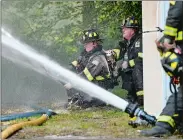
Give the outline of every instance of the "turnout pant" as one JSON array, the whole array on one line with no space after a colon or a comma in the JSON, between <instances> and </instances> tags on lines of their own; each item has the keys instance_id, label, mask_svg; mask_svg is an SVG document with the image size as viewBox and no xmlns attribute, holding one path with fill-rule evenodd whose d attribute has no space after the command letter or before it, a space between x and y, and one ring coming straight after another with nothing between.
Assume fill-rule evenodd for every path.
<instances>
[{"instance_id":1,"label":"turnout pant","mask_svg":"<svg viewBox=\"0 0 183 140\"><path fill-rule=\"evenodd\" d=\"M165 127L171 131L173 132L178 128L181 132L183 135L183 73L182 71L180 78L180 87L178 89L177 98L176 100L177 104L176 108L177 112L175 112L175 94L172 94L169 98L167 102L165 107L164 108L157 121L157 125L159 125L163 127ZM180 48L183 48L183 44L181 45L182 47Z\"/></svg>"},{"instance_id":2,"label":"turnout pant","mask_svg":"<svg viewBox=\"0 0 183 140\"><path fill-rule=\"evenodd\" d=\"M124 89L128 91L127 100L131 101L132 103L139 102L137 103L141 106L143 106L143 67L140 65L135 65L134 68L129 71L123 71L121 75L122 79L122 89Z\"/></svg>"},{"instance_id":3,"label":"turnout pant","mask_svg":"<svg viewBox=\"0 0 183 140\"><path fill-rule=\"evenodd\" d=\"M128 91L127 100L133 103L138 102L139 105L142 106L143 106L143 70L142 66L138 65L137 64L134 68L129 71L123 71L121 75L122 79L122 89L124 89Z\"/></svg>"}]
</instances>

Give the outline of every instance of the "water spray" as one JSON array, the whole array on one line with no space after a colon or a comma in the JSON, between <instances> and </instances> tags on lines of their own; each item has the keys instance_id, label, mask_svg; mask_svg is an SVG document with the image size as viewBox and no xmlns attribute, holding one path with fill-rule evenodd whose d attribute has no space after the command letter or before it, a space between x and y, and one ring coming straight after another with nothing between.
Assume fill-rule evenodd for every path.
<instances>
[{"instance_id":1,"label":"water spray","mask_svg":"<svg viewBox=\"0 0 183 140\"><path fill-rule=\"evenodd\" d=\"M47 57L40 54L27 45L22 43L9 34L8 32L2 29L2 56L7 59L14 62L15 63L17 63L34 70L37 72L62 83L69 83L71 84L73 88L77 89L86 93L93 97L97 98L113 106L122 110L130 115L130 117L137 116L153 125L157 122L155 117L148 114L146 112L139 108L137 104L135 104L129 103L123 99L96 85L80 77L76 74L64 68L55 62L51 60ZM21 59L24 58L23 60Z\"/></svg>"}]
</instances>

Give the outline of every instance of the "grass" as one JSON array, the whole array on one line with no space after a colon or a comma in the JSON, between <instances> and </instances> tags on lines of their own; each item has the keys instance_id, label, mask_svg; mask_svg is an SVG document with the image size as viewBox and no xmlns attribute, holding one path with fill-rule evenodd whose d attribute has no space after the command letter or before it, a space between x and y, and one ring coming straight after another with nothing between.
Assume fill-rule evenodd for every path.
<instances>
[{"instance_id":1,"label":"grass","mask_svg":"<svg viewBox=\"0 0 183 140\"><path fill-rule=\"evenodd\" d=\"M40 126L28 126L17 132L12 136L11 135L11 139L26 139L43 138L46 136L54 136L52 135L61 136L65 136L69 135L76 136L81 136L90 137L99 136L112 139L113 138L126 138L130 139L133 138L137 138L142 139L142 138L137 131L138 130L147 128L147 126L141 126L137 128L132 128L132 127L128 125L129 116L125 113L118 109L110 107L104 107L102 108L94 108L86 110L77 110L65 111L64 113L62 109L61 111L63 112L58 115L53 116L46 122ZM35 119L38 117L32 117L28 119L20 119L4 123L7 125L13 124L24 121L29 120ZM117 89L112 91L117 95L121 97L125 96L126 92L122 92ZM171 137L170 138L170 139L174 139L179 137L175 136Z\"/></svg>"},{"instance_id":2,"label":"grass","mask_svg":"<svg viewBox=\"0 0 183 140\"><path fill-rule=\"evenodd\" d=\"M83 136L102 136L115 138L122 137L127 137L129 138L134 137L139 137L137 131L137 129L133 129L132 127L128 125L128 121L129 119L128 115L124 113L117 109L111 108L94 108L90 110L78 110L72 111L68 113L56 115L51 117L48 121L41 126L34 126L23 128L23 130L18 132L12 138L24 139L38 137L43 137L49 135L66 136L64 135ZM25 119L20 119L15 122L18 122L25 121Z\"/></svg>"},{"instance_id":3,"label":"grass","mask_svg":"<svg viewBox=\"0 0 183 140\"><path fill-rule=\"evenodd\" d=\"M26 139L43 138L46 136L66 136L71 135L73 136L98 137L98 136L112 139L113 138L129 138L127 139L134 138L142 138L137 131L137 130L142 129L146 129L144 128L146 127L142 126L135 128L133 128L127 124L129 119L128 114L125 113L117 109L108 107L104 107L102 108L93 108L89 110L74 110L57 115L53 116L46 122L43 125L39 126L28 126L24 128L16 133L10 138L15 139ZM14 124L19 122L26 121L26 119L19 119L15 121L10 121ZM28 120L37 119L34 117L32 117ZM177 136L172 139L178 138Z\"/></svg>"}]
</instances>

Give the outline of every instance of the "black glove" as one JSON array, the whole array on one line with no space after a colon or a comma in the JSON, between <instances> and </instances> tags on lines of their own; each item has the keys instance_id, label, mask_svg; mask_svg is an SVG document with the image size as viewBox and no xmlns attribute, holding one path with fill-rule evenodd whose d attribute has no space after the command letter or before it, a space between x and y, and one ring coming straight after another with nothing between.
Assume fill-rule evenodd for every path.
<instances>
[{"instance_id":1,"label":"black glove","mask_svg":"<svg viewBox=\"0 0 183 140\"><path fill-rule=\"evenodd\" d=\"M155 42L157 46L158 52L159 50L161 57L163 53L164 52L174 49L176 46L175 42L173 41L175 40L173 40L167 36L165 36L161 37L158 41L157 39Z\"/></svg>"}]
</instances>

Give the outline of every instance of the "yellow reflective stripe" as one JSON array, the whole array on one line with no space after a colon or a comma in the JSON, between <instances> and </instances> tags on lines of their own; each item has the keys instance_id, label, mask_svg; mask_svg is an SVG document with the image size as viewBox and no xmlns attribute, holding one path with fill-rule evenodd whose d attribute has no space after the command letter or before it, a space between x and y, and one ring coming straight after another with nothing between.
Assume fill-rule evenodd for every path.
<instances>
[{"instance_id":1,"label":"yellow reflective stripe","mask_svg":"<svg viewBox=\"0 0 183 140\"><path fill-rule=\"evenodd\" d=\"M130 20L130 23L134 23L134 21L132 20Z\"/></svg>"},{"instance_id":2,"label":"yellow reflective stripe","mask_svg":"<svg viewBox=\"0 0 183 140\"><path fill-rule=\"evenodd\" d=\"M102 76L96 76L95 78L97 81L104 80L106 79ZM105 76L108 78L110 78L110 74L109 74Z\"/></svg>"},{"instance_id":3,"label":"yellow reflective stripe","mask_svg":"<svg viewBox=\"0 0 183 140\"><path fill-rule=\"evenodd\" d=\"M144 95L144 91L142 90L143 91L139 91L135 94L137 94L137 96L141 96Z\"/></svg>"},{"instance_id":4,"label":"yellow reflective stripe","mask_svg":"<svg viewBox=\"0 0 183 140\"><path fill-rule=\"evenodd\" d=\"M179 116L179 114L175 114L172 116L177 117Z\"/></svg>"},{"instance_id":5,"label":"yellow reflective stripe","mask_svg":"<svg viewBox=\"0 0 183 140\"><path fill-rule=\"evenodd\" d=\"M89 37L92 37L92 33L91 34L90 32Z\"/></svg>"},{"instance_id":6,"label":"yellow reflective stripe","mask_svg":"<svg viewBox=\"0 0 183 140\"><path fill-rule=\"evenodd\" d=\"M72 63L72 65L77 66L78 62L76 60L70 63Z\"/></svg>"},{"instance_id":7,"label":"yellow reflective stripe","mask_svg":"<svg viewBox=\"0 0 183 140\"><path fill-rule=\"evenodd\" d=\"M131 67L135 66L135 63L133 59L129 61L129 63Z\"/></svg>"},{"instance_id":8,"label":"yellow reflective stripe","mask_svg":"<svg viewBox=\"0 0 183 140\"><path fill-rule=\"evenodd\" d=\"M98 36L97 35L94 31L94 36Z\"/></svg>"},{"instance_id":9,"label":"yellow reflective stripe","mask_svg":"<svg viewBox=\"0 0 183 140\"><path fill-rule=\"evenodd\" d=\"M170 56L172 52L168 51L168 52L163 53L163 57L167 58L168 56L169 58L169 54Z\"/></svg>"},{"instance_id":10,"label":"yellow reflective stripe","mask_svg":"<svg viewBox=\"0 0 183 140\"><path fill-rule=\"evenodd\" d=\"M175 39L177 41L182 41L183 39L183 31L179 31Z\"/></svg>"},{"instance_id":11,"label":"yellow reflective stripe","mask_svg":"<svg viewBox=\"0 0 183 140\"><path fill-rule=\"evenodd\" d=\"M87 68L85 68L83 72L84 72L84 73L90 82L91 81L94 79L90 72L89 72Z\"/></svg>"},{"instance_id":12,"label":"yellow reflective stripe","mask_svg":"<svg viewBox=\"0 0 183 140\"><path fill-rule=\"evenodd\" d=\"M107 74L106 77L109 78L110 78L110 74Z\"/></svg>"},{"instance_id":13,"label":"yellow reflective stripe","mask_svg":"<svg viewBox=\"0 0 183 140\"><path fill-rule=\"evenodd\" d=\"M175 127L175 123L172 117L171 116L161 115L163 116L159 116L157 120L159 122L164 122L168 123L174 128Z\"/></svg>"},{"instance_id":14,"label":"yellow reflective stripe","mask_svg":"<svg viewBox=\"0 0 183 140\"><path fill-rule=\"evenodd\" d=\"M177 67L178 65L178 62L173 62L171 63L171 67L174 71Z\"/></svg>"},{"instance_id":15,"label":"yellow reflective stripe","mask_svg":"<svg viewBox=\"0 0 183 140\"><path fill-rule=\"evenodd\" d=\"M137 119L137 117L132 117L134 118L130 118L130 121L136 121Z\"/></svg>"},{"instance_id":16,"label":"yellow reflective stripe","mask_svg":"<svg viewBox=\"0 0 183 140\"><path fill-rule=\"evenodd\" d=\"M170 56L170 60L177 59L177 55L174 53L173 52Z\"/></svg>"},{"instance_id":17,"label":"yellow reflective stripe","mask_svg":"<svg viewBox=\"0 0 183 140\"><path fill-rule=\"evenodd\" d=\"M138 57L143 58L143 53L139 52L138 55Z\"/></svg>"},{"instance_id":18,"label":"yellow reflective stripe","mask_svg":"<svg viewBox=\"0 0 183 140\"><path fill-rule=\"evenodd\" d=\"M120 49L112 49L116 54L116 59L119 59L120 55Z\"/></svg>"},{"instance_id":19,"label":"yellow reflective stripe","mask_svg":"<svg viewBox=\"0 0 183 140\"><path fill-rule=\"evenodd\" d=\"M171 77L173 76L173 74L169 72L166 73Z\"/></svg>"},{"instance_id":20,"label":"yellow reflective stripe","mask_svg":"<svg viewBox=\"0 0 183 140\"><path fill-rule=\"evenodd\" d=\"M106 79L105 78L101 76L96 76L96 78L94 78L98 81Z\"/></svg>"},{"instance_id":21,"label":"yellow reflective stripe","mask_svg":"<svg viewBox=\"0 0 183 140\"><path fill-rule=\"evenodd\" d=\"M172 62L171 64L171 68L174 70L177 68L178 62L174 61L176 62ZM170 57L170 61L171 60L177 59L177 55L173 53Z\"/></svg>"},{"instance_id":22,"label":"yellow reflective stripe","mask_svg":"<svg viewBox=\"0 0 183 140\"><path fill-rule=\"evenodd\" d=\"M177 1L170 1L170 4L175 5L175 2Z\"/></svg>"},{"instance_id":23,"label":"yellow reflective stripe","mask_svg":"<svg viewBox=\"0 0 183 140\"><path fill-rule=\"evenodd\" d=\"M175 53L167 52L165 54L165 58L166 58L168 57L171 59L169 60L173 60L177 59L177 55ZM178 62L174 61L176 62L172 62L170 66L171 66L172 70L175 70L177 68ZM170 56L170 57L169 57L169 56Z\"/></svg>"},{"instance_id":24,"label":"yellow reflective stripe","mask_svg":"<svg viewBox=\"0 0 183 140\"><path fill-rule=\"evenodd\" d=\"M177 31L178 29L173 27L167 26L165 26L164 34L167 35L172 36L176 36L177 35Z\"/></svg>"}]
</instances>

